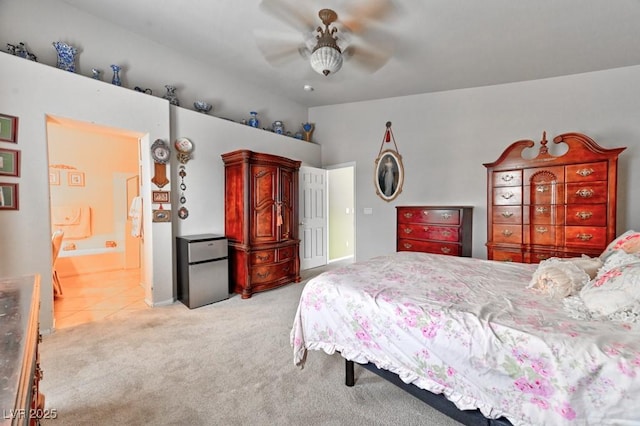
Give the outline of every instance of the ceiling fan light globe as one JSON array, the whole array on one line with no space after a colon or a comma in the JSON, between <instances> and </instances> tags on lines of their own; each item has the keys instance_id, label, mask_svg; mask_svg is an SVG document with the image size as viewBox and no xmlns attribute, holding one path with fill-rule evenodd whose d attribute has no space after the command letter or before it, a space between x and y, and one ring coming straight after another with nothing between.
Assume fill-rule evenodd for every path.
<instances>
[{"instance_id":1,"label":"ceiling fan light globe","mask_svg":"<svg viewBox=\"0 0 640 426\"><path fill-rule=\"evenodd\" d=\"M342 54L336 49L332 47L325 46L317 49L311 54L310 61L312 69L318 73L326 76L330 74L339 71L343 62Z\"/></svg>"}]
</instances>

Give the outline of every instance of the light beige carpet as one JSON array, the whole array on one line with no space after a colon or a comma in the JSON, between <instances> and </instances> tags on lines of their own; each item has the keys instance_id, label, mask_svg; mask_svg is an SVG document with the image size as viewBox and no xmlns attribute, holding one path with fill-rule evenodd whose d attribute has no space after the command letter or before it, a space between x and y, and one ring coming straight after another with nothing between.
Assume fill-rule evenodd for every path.
<instances>
[{"instance_id":1,"label":"light beige carpet","mask_svg":"<svg viewBox=\"0 0 640 426\"><path fill-rule=\"evenodd\" d=\"M356 366L356 386L351 388L344 386L344 360L338 355L329 356L323 352L310 351L304 370L294 367L289 334L303 284L290 285L254 295L251 299L242 300L239 296L203 307L191 310L178 302L170 306L132 312L126 315L62 330L44 337L41 347L41 362L44 373L41 389L46 396L46 407L57 411L58 419L42 421L44 425L399 425L459 425L412 396L361 367Z\"/></svg>"}]
</instances>

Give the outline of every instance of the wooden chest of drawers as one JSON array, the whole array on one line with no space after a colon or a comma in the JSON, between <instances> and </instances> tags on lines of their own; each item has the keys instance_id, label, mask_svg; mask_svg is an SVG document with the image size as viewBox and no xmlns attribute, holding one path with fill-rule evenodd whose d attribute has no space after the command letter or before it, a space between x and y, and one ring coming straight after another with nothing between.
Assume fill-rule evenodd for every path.
<instances>
[{"instance_id":1,"label":"wooden chest of drawers","mask_svg":"<svg viewBox=\"0 0 640 426\"><path fill-rule=\"evenodd\" d=\"M397 251L415 251L439 254L470 257L472 248L472 224L473 208L465 206L397 206Z\"/></svg>"},{"instance_id":2,"label":"wooden chest of drawers","mask_svg":"<svg viewBox=\"0 0 640 426\"><path fill-rule=\"evenodd\" d=\"M544 134L537 158L525 159L522 155L522 151L535 145L534 141L518 141L509 146L496 162L485 164L488 171L487 183L488 259L532 263L537 263L550 257L578 257L583 254L597 257L616 236L616 197L617 157L625 148L605 149L586 136L578 133L566 133L555 138L554 142L568 145L569 150L561 156L552 156L548 151L547 142Z\"/></svg>"}]
</instances>

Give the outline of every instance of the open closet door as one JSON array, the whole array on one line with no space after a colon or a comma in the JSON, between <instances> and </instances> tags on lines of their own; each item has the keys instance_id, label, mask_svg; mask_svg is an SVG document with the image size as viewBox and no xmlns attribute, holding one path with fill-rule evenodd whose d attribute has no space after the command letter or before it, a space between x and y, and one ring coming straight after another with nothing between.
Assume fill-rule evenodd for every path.
<instances>
[{"instance_id":1,"label":"open closet door","mask_svg":"<svg viewBox=\"0 0 640 426\"><path fill-rule=\"evenodd\" d=\"M318 267L327 264L327 229L328 223L327 210L327 171L323 169L305 166L301 166L299 173L299 201L300 205L299 212L299 235L301 240L300 247L300 269L303 270Z\"/></svg>"}]
</instances>

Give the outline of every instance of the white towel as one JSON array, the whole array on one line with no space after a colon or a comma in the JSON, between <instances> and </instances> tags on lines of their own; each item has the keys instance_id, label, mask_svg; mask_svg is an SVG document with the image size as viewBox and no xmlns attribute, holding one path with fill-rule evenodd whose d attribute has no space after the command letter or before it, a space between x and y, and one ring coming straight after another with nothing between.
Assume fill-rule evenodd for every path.
<instances>
[{"instance_id":1,"label":"white towel","mask_svg":"<svg viewBox=\"0 0 640 426\"><path fill-rule=\"evenodd\" d=\"M129 216L132 220L131 236L138 238L142 237L142 197L137 196L132 199L131 205L129 211Z\"/></svg>"},{"instance_id":2,"label":"white towel","mask_svg":"<svg viewBox=\"0 0 640 426\"><path fill-rule=\"evenodd\" d=\"M80 223L81 213L81 206L53 206L52 211L53 225L75 225Z\"/></svg>"}]
</instances>

